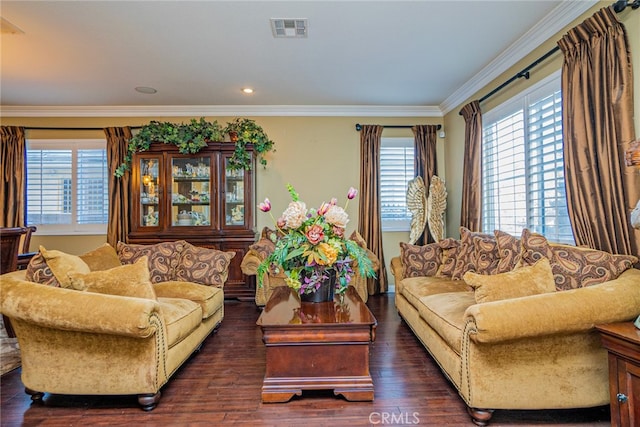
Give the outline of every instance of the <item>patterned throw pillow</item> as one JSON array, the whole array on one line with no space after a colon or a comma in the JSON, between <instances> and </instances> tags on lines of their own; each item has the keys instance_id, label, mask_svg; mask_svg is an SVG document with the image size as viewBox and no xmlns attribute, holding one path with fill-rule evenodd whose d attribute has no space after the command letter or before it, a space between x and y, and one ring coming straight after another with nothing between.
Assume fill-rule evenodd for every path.
<instances>
[{"instance_id":1,"label":"patterned throw pillow","mask_svg":"<svg viewBox=\"0 0 640 427\"><path fill-rule=\"evenodd\" d=\"M457 279L462 279L463 275L468 271L475 272L482 274L494 274L497 268L498 260L497 243L494 235L471 231L465 227L460 227L461 241L461 248L456 260L455 267L452 274L452 278Z\"/></svg>"},{"instance_id":2,"label":"patterned throw pillow","mask_svg":"<svg viewBox=\"0 0 640 427\"><path fill-rule=\"evenodd\" d=\"M122 265L111 269L92 272L84 274L78 273L69 273L72 288L77 290L104 294L142 298L156 300L156 293L150 281L148 262L148 258L144 255L133 264Z\"/></svg>"},{"instance_id":3,"label":"patterned throw pillow","mask_svg":"<svg viewBox=\"0 0 640 427\"><path fill-rule=\"evenodd\" d=\"M26 280L37 283L56 287L60 287L60 284L47 264L45 259L41 252L39 252L31 258L26 270Z\"/></svg>"},{"instance_id":4,"label":"patterned throw pillow","mask_svg":"<svg viewBox=\"0 0 640 427\"><path fill-rule=\"evenodd\" d=\"M164 242L152 245L128 244L121 242L117 242L117 250L118 256L122 264L131 264L144 256L148 256L149 269L152 283L157 283L167 281L175 280L175 271L180 261L181 254L187 242L183 240L172 242Z\"/></svg>"},{"instance_id":5,"label":"patterned throw pillow","mask_svg":"<svg viewBox=\"0 0 640 427\"><path fill-rule=\"evenodd\" d=\"M438 243L433 243L421 246L400 242L401 255L401 259L404 271L402 276L408 277L435 276L442 263L442 256L443 250Z\"/></svg>"},{"instance_id":6,"label":"patterned throw pillow","mask_svg":"<svg viewBox=\"0 0 640 427\"><path fill-rule=\"evenodd\" d=\"M544 236L524 229L521 238L523 247L522 260L524 265L529 265L544 257L550 260L557 290L568 290L597 284L616 279L622 273L633 266L638 260L635 256L621 255L616 255L593 249L557 244L550 244Z\"/></svg>"},{"instance_id":7,"label":"patterned throw pillow","mask_svg":"<svg viewBox=\"0 0 640 427\"><path fill-rule=\"evenodd\" d=\"M266 259L275 249L275 245L272 241L267 238L262 238L255 243L250 246L249 249L255 251L262 260Z\"/></svg>"},{"instance_id":8,"label":"patterned throw pillow","mask_svg":"<svg viewBox=\"0 0 640 427\"><path fill-rule=\"evenodd\" d=\"M512 271L520 263L521 255L521 249L520 240L508 233L495 229L494 234L496 238L498 254L498 264L496 270L496 274Z\"/></svg>"},{"instance_id":9,"label":"patterned throw pillow","mask_svg":"<svg viewBox=\"0 0 640 427\"><path fill-rule=\"evenodd\" d=\"M437 273L436 276L441 277L452 277L454 271L456 266L456 259L461 250L461 241L451 238L447 238L437 242L443 251L443 255L442 266Z\"/></svg>"},{"instance_id":10,"label":"patterned throw pillow","mask_svg":"<svg viewBox=\"0 0 640 427\"><path fill-rule=\"evenodd\" d=\"M231 259L237 254L231 251L225 252L209 248L199 247L186 243L181 255L180 261L176 271L176 280L215 286L222 288L228 277L228 269Z\"/></svg>"}]
</instances>

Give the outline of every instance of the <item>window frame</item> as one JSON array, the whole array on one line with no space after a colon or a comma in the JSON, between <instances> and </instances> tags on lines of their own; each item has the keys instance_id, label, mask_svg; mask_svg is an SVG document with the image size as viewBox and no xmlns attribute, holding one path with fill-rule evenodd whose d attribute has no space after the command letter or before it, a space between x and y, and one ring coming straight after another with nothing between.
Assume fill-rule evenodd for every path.
<instances>
[{"instance_id":1,"label":"window frame","mask_svg":"<svg viewBox=\"0 0 640 427\"><path fill-rule=\"evenodd\" d=\"M105 167L108 175L108 160L106 156L106 139L61 139L27 139L25 150L25 186L24 190L25 220L28 224L38 226L38 235L106 235L108 220L108 188L109 184L108 179L105 188L105 192L107 207L107 218L104 223L96 224L78 224L78 199L77 195L78 187L78 151L100 149L105 150ZM29 223L29 200L28 196L29 188L28 150L71 150L71 186L70 190L72 195L71 210L72 220L70 224L49 224ZM66 202L62 207L66 208ZM67 190L65 185L65 195Z\"/></svg>"},{"instance_id":2,"label":"window frame","mask_svg":"<svg viewBox=\"0 0 640 427\"><path fill-rule=\"evenodd\" d=\"M413 157L407 160L406 151L405 152L405 171L408 171L406 164L409 163L412 171L411 176L408 180L415 178L415 141L413 137L381 137L381 148L383 148L391 146L400 147L413 152ZM382 194L380 194L381 216L381 226L383 232L410 232L411 215L407 208L406 213L406 218L402 219L384 219ZM381 164L380 169L380 186L382 190L382 183L383 177ZM403 194L405 197L405 207L406 205L406 186ZM380 161L382 164L382 151L380 157Z\"/></svg>"},{"instance_id":3,"label":"window frame","mask_svg":"<svg viewBox=\"0 0 640 427\"><path fill-rule=\"evenodd\" d=\"M512 133L522 133L522 136L514 136L514 140L522 138L523 144L513 146L520 154L522 158L518 159L515 153L510 159L513 163L506 165L515 167L506 173L513 173L517 171L515 163L522 162L522 175L515 174L510 176L514 184L505 190L515 189L519 185L524 187L524 195L520 192L515 193L511 205L525 212L523 228L542 234L551 242L574 244L572 231L570 238L560 230L571 226L567 210L565 215L557 210L567 207L565 186L557 186L558 182L565 183L563 151L561 74L559 70L498 105L483 115L481 158L482 168L482 187L481 191L482 207L481 230L485 232L491 232L495 229L500 229L518 237L521 230L517 220L518 215L514 213L513 224L500 223L500 212L494 211L493 220L489 220L487 205L493 201L485 193L490 190L485 187L487 175L492 174L494 181L493 192L503 193L505 189L499 190L500 175L488 169L486 163L488 157L492 157L496 167L500 167L495 157L499 151L495 151L499 136L495 128L501 121L506 123L508 118L520 114L515 123L523 127L510 129ZM541 109L539 117L531 115L531 108L546 99L553 97L552 127L553 131L545 134ZM545 217L533 216L536 211L544 211L556 209L556 214L548 218L554 219L553 224L544 223ZM556 196L551 198L544 197L532 198L532 194L555 190ZM494 152L487 154L487 135L492 132ZM564 190L564 204L546 205L545 201L561 199L562 190ZM547 227L555 228L555 232L544 234ZM546 187L547 180L555 183L556 187ZM558 113L556 99L558 92L560 97ZM556 145L554 150L544 151L552 145ZM520 184L514 183L519 179L524 182ZM502 210L509 210L509 203ZM539 134L533 139L534 132ZM524 203L524 208L517 205ZM537 173L532 166L536 165ZM548 160L551 153L552 159ZM552 175L551 179L545 178Z\"/></svg>"}]
</instances>

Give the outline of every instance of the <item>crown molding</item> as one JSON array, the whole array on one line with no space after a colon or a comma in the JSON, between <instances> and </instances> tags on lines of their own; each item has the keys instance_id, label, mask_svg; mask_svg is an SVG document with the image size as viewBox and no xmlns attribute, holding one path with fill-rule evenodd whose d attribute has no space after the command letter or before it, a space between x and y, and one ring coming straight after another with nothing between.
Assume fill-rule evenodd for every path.
<instances>
[{"instance_id":1,"label":"crown molding","mask_svg":"<svg viewBox=\"0 0 640 427\"><path fill-rule=\"evenodd\" d=\"M446 114L480 90L484 88L503 73L538 47L555 35L598 2L598 0L566 0L561 3L543 19L512 44L489 64L452 94L439 106L441 111Z\"/></svg>"},{"instance_id":2,"label":"crown molding","mask_svg":"<svg viewBox=\"0 0 640 427\"><path fill-rule=\"evenodd\" d=\"M5 117L145 117L152 116L156 117L197 116L308 116L331 117L443 117L442 111L436 106L361 106L357 105L341 106L293 105L241 105L199 106L1 106L0 116Z\"/></svg>"}]
</instances>

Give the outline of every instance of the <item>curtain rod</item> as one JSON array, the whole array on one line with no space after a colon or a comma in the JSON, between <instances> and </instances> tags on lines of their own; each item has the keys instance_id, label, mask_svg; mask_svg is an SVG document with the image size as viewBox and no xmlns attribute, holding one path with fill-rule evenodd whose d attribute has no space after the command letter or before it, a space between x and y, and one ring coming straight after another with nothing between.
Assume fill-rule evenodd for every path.
<instances>
[{"instance_id":1,"label":"curtain rod","mask_svg":"<svg viewBox=\"0 0 640 427\"><path fill-rule=\"evenodd\" d=\"M99 127L101 128L93 127L85 127L87 128L79 127L22 127L26 130L52 130L75 131L103 131L106 127ZM128 126L129 128L134 129L139 129L143 126Z\"/></svg>"},{"instance_id":2,"label":"curtain rod","mask_svg":"<svg viewBox=\"0 0 640 427\"><path fill-rule=\"evenodd\" d=\"M383 128L411 128L416 125L383 125ZM358 123L355 126L356 131L361 131L362 127L362 125ZM440 130L442 127L441 123L437 125L437 130Z\"/></svg>"},{"instance_id":3,"label":"curtain rod","mask_svg":"<svg viewBox=\"0 0 640 427\"><path fill-rule=\"evenodd\" d=\"M478 100L480 103L489 98L514 81L520 78L530 79L530 75L529 71L555 53L560 49L558 45L550 50L550 51L543 55L528 66L487 94ZM633 10L640 8L640 0L618 0L613 4L613 8L616 13L620 13L629 5Z\"/></svg>"}]
</instances>

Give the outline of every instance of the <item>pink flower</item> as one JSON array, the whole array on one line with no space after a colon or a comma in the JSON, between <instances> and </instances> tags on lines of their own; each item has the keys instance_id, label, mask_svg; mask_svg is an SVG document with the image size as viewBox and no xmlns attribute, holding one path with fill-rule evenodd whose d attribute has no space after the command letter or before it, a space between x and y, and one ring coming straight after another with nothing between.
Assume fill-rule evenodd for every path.
<instances>
[{"instance_id":1,"label":"pink flower","mask_svg":"<svg viewBox=\"0 0 640 427\"><path fill-rule=\"evenodd\" d=\"M348 192L347 197L350 201L351 200L355 198L357 194L357 189L353 188L355 187L350 187Z\"/></svg>"},{"instance_id":2,"label":"pink flower","mask_svg":"<svg viewBox=\"0 0 640 427\"><path fill-rule=\"evenodd\" d=\"M321 242L324 238L324 234L323 229L320 225L316 224L306 228L306 235L307 239L312 245L316 245Z\"/></svg>"},{"instance_id":3,"label":"pink flower","mask_svg":"<svg viewBox=\"0 0 640 427\"><path fill-rule=\"evenodd\" d=\"M268 198L265 198L264 202L259 204L258 207L262 212L269 212L271 209L271 204Z\"/></svg>"},{"instance_id":4,"label":"pink flower","mask_svg":"<svg viewBox=\"0 0 640 427\"><path fill-rule=\"evenodd\" d=\"M276 225L279 229L283 229L286 225L286 221L283 216L277 219Z\"/></svg>"},{"instance_id":5,"label":"pink flower","mask_svg":"<svg viewBox=\"0 0 640 427\"><path fill-rule=\"evenodd\" d=\"M337 205L337 198L332 198L330 202L330 205Z\"/></svg>"},{"instance_id":6,"label":"pink flower","mask_svg":"<svg viewBox=\"0 0 640 427\"><path fill-rule=\"evenodd\" d=\"M318 211L317 210L318 215L323 216L328 210L330 206L330 205L324 202L323 202Z\"/></svg>"},{"instance_id":7,"label":"pink flower","mask_svg":"<svg viewBox=\"0 0 640 427\"><path fill-rule=\"evenodd\" d=\"M345 237L344 236L345 229L341 227L335 226L332 227L333 232L337 237L341 238Z\"/></svg>"}]
</instances>

